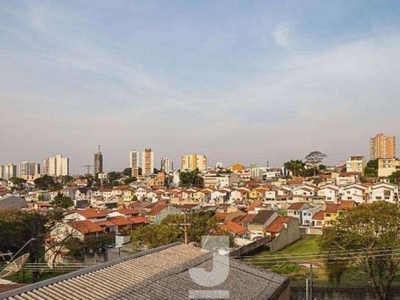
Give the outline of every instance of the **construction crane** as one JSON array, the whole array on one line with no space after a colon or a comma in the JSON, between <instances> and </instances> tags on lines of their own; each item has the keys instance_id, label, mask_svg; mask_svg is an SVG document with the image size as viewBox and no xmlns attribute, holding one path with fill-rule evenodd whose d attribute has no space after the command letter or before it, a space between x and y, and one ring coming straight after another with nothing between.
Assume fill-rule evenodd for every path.
<instances>
[{"instance_id":1,"label":"construction crane","mask_svg":"<svg viewBox=\"0 0 400 300\"><path fill-rule=\"evenodd\" d=\"M92 174L90 172L90 168L94 166L92 165L84 165L81 167L87 168L87 173L85 174Z\"/></svg>"}]
</instances>

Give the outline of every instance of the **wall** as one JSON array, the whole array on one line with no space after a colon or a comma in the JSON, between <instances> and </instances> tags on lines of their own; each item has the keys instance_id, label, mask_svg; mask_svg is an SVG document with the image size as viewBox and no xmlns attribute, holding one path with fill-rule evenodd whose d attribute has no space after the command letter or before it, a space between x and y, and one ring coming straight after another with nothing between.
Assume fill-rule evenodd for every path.
<instances>
[{"instance_id":1,"label":"wall","mask_svg":"<svg viewBox=\"0 0 400 300\"><path fill-rule=\"evenodd\" d=\"M301 238L301 233L298 224L298 220L295 218L291 218L287 224L287 228L283 228L279 234L274 240L269 243L270 250L273 251L278 251L284 248Z\"/></svg>"}]
</instances>

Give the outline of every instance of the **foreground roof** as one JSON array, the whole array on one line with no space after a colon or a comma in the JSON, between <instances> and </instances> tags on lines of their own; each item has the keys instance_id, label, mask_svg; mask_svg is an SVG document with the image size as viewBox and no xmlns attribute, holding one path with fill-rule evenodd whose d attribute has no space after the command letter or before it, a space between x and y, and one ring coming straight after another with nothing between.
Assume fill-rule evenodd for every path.
<instances>
[{"instance_id":1,"label":"foreground roof","mask_svg":"<svg viewBox=\"0 0 400 300\"><path fill-rule=\"evenodd\" d=\"M229 257L229 274L224 283L212 288L204 288L196 284L189 275L189 268L204 268L208 270L218 267L219 262L213 262L213 252L204 252L200 249L193 246L176 243L115 260L60 276L0 294L0 298L17 300L32 299L132 299L189 299L189 290L229 290L230 299L277 299L283 293L288 294L289 281L287 277L249 265Z\"/></svg>"}]
</instances>

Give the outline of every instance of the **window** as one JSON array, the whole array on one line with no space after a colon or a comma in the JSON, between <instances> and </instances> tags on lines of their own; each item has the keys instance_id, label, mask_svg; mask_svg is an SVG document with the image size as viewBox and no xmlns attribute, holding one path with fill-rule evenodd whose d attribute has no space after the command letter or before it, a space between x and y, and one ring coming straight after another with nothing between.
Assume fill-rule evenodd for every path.
<instances>
[{"instance_id":1,"label":"window","mask_svg":"<svg viewBox=\"0 0 400 300\"><path fill-rule=\"evenodd\" d=\"M332 216L328 213L327 215L326 213L326 217L329 217Z\"/></svg>"}]
</instances>

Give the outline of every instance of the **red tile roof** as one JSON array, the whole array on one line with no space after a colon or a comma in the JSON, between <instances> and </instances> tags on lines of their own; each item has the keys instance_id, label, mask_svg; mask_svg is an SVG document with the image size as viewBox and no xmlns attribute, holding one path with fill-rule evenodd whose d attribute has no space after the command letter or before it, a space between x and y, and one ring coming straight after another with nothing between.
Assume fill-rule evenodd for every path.
<instances>
[{"instance_id":1,"label":"red tile roof","mask_svg":"<svg viewBox=\"0 0 400 300\"><path fill-rule=\"evenodd\" d=\"M111 227L115 226L115 224L109 221L99 221L101 222L96 222L96 224L102 227Z\"/></svg>"},{"instance_id":2,"label":"red tile roof","mask_svg":"<svg viewBox=\"0 0 400 300\"><path fill-rule=\"evenodd\" d=\"M217 212L216 211L215 216L217 219L217 220L221 221L225 220L225 219L228 215L228 213L225 213Z\"/></svg>"},{"instance_id":3,"label":"red tile roof","mask_svg":"<svg viewBox=\"0 0 400 300\"><path fill-rule=\"evenodd\" d=\"M241 223L251 222L250 221L257 215L255 214L249 214L245 216L244 216L242 220L241 219Z\"/></svg>"},{"instance_id":4,"label":"red tile roof","mask_svg":"<svg viewBox=\"0 0 400 300\"><path fill-rule=\"evenodd\" d=\"M156 205L147 215L154 215L154 216L156 215L167 207L167 205L165 204L158 204L160 205Z\"/></svg>"},{"instance_id":5,"label":"red tile roof","mask_svg":"<svg viewBox=\"0 0 400 300\"><path fill-rule=\"evenodd\" d=\"M259 207L263 204L260 202L255 202L257 201L253 202L247 207L248 211L252 211L253 210L257 207Z\"/></svg>"},{"instance_id":6,"label":"red tile roof","mask_svg":"<svg viewBox=\"0 0 400 300\"><path fill-rule=\"evenodd\" d=\"M342 200L340 203L338 208L339 210L348 209L352 208L356 206L356 202L353 200Z\"/></svg>"},{"instance_id":7,"label":"red tile roof","mask_svg":"<svg viewBox=\"0 0 400 300\"><path fill-rule=\"evenodd\" d=\"M118 212L124 215L128 216L137 215L140 213L136 211L136 210L128 208L122 208L118 209Z\"/></svg>"},{"instance_id":8,"label":"red tile roof","mask_svg":"<svg viewBox=\"0 0 400 300\"><path fill-rule=\"evenodd\" d=\"M107 220L118 226L125 226L130 225L133 223L130 220L124 217L120 216L116 217L112 217Z\"/></svg>"},{"instance_id":9,"label":"red tile roof","mask_svg":"<svg viewBox=\"0 0 400 300\"><path fill-rule=\"evenodd\" d=\"M273 220L266 228L265 230L266 232L275 233L279 233L284 227L284 223L286 223L292 218L290 217L279 216Z\"/></svg>"},{"instance_id":10,"label":"red tile roof","mask_svg":"<svg viewBox=\"0 0 400 300\"><path fill-rule=\"evenodd\" d=\"M293 203L286 209L291 210L299 210L307 203L298 202L297 203Z\"/></svg>"},{"instance_id":11,"label":"red tile roof","mask_svg":"<svg viewBox=\"0 0 400 300\"><path fill-rule=\"evenodd\" d=\"M339 204L327 204L325 210L326 213L337 213L339 206Z\"/></svg>"},{"instance_id":12,"label":"red tile roof","mask_svg":"<svg viewBox=\"0 0 400 300\"><path fill-rule=\"evenodd\" d=\"M90 208L89 209L81 210L76 210L75 213L77 213L81 215L87 219L98 218L105 218L110 211L111 210L106 209L102 209Z\"/></svg>"},{"instance_id":13,"label":"red tile roof","mask_svg":"<svg viewBox=\"0 0 400 300\"><path fill-rule=\"evenodd\" d=\"M99 232L103 232L103 228L102 228L98 225L95 223L88 220L83 220L85 221L74 221L67 223L70 226L76 230L84 234L95 233Z\"/></svg>"},{"instance_id":14,"label":"red tile roof","mask_svg":"<svg viewBox=\"0 0 400 300\"><path fill-rule=\"evenodd\" d=\"M150 221L144 217L142 216L134 216L136 217L127 218L134 224L146 224L150 223Z\"/></svg>"},{"instance_id":15,"label":"red tile roof","mask_svg":"<svg viewBox=\"0 0 400 300\"><path fill-rule=\"evenodd\" d=\"M239 234L243 234L249 231L244 227L236 223L231 221L227 221L222 225L221 226L222 229L233 233L236 235Z\"/></svg>"},{"instance_id":16,"label":"red tile roof","mask_svg":"<svg viewBox=\"0 0 400 300\"><path fill-rule=\"evenodd\" d=\"M312 219L315 220L324 220L324 211L320 211L316 213L315 214Z\"/></svg>"}]
</instances>

